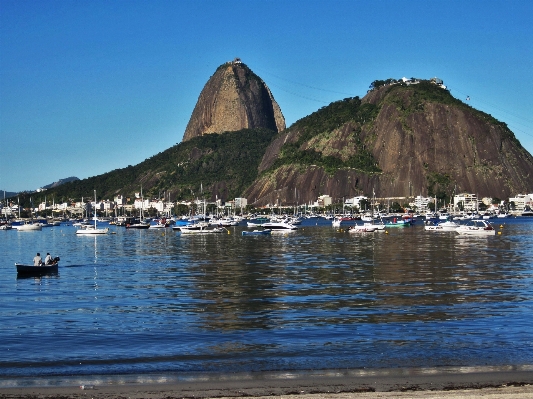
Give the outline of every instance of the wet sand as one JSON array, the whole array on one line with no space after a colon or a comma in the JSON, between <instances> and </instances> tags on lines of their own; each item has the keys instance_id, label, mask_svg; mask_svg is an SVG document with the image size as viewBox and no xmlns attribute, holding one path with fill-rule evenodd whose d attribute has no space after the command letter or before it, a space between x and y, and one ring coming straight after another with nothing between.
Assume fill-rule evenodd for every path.
<instances>
[{"instance_id":1,"label":"wet sand","mask_svg":"<svg viewBox=\"0 0 533 399\"><path fill-rule=\"evenodd\" d=\"M321 398L342 399L375 398L503 398L514 399L533 398L533 371L528 369L519 370L484 372L442 372L428 371L424 372L398 371L390 373L376 372L325 372L309 373L305 375L288 373L274 374L248 374L211 376L201 379L175 379L162 376L151 376L147 378L137 378L135 384L128 378L122 380L114 378L112 383L100 378L87 379L83 384L92 385L89 389L81 389L79 385L37 386L28 386L31 382L26 381L26 386L0 388L0 398L89 398L100 399L147 398L162 399L185 398L231 398L240 397L298 399L317 399Z\"/></svg>"}]
</instances>

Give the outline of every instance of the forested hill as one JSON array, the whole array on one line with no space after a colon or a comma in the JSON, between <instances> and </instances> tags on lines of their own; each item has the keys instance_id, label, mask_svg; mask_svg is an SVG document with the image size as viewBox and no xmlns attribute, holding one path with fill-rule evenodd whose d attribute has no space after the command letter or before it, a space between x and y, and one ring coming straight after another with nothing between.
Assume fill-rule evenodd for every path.
<instances>
[{"instance_id":1,"label":"forested hill","mask_svg":"<svg viewBox=\"0 0 533 399\"><path fill-rule=\"evenodd\" d=\"M196 137L175 146L148 159L137 165L111 171L102 175L68 183L41 193L43 198L46 194L49 201L54 197L56 202L70 199L79 200L83 197L92 197L95 189L99 199L111 199L118 194L129 196L140 191L142 186L145 197L162 197L165 193L170 194L171 201L201 197L213 200L217 197L225 201L241 195L245 188L251 184L257 176L259 164L266 148L277 133L264 129L245 129L239 131ZM34 195L34 204L38 200Z\"/></svg>"},{"instance_id":2,"label":"forested hill","mask_svg":"<svg viewBox=\"0 0 533 399\"><path fill-rule=\"evenodd\" d=\"M256 199L258 205L280 202L286 204L308 203L324 193L338 200L359 195L370 195L374 190L379 197L412 197L416 195L435 196L449 199L454 193L465 192L504 199L516 194L533 191L533 158L520 144L508 127L491 116L475 109L454 98L444 86L434 81L403 82L392 80L376 81L363 99L356 97L335 102L300 120L280 134L268 148L260 165L260 176L247 190L243 196Z\"/></svg>"}]
</instances>

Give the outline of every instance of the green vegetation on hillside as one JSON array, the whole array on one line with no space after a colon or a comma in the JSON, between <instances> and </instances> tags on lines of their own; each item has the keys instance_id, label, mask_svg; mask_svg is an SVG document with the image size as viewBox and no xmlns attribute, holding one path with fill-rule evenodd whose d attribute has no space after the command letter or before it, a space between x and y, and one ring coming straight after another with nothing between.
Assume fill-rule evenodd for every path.
<instances>
[{"instance_id":1,"label":"green vegetation on hillside","mask_svg":"<svg viewBox=\"0 0 533 399\"><path fill-rule=\"evenodd\" d=\"M281 149L279 156L270 170L274 170L283 165L289 164L314 165L322 167L330 174L341 168L354 168L367 173L375 173L380 171L371 153L365 148L364 141L361 137L361 126L371 123L375 118L379 110L375 105L367 103L362 105L359 97L353 97L334 102L322 108L308 116L297 121L287 131L294 131L298 133L296 142L290 143L285 143ZM330 155L325 155L314 149L302 149L303 145L316 136L340 128L348 122L352 122L354 126L352 133L355 146L354 151L355 155L346 160Z\"/></svg>"},{"instance_id":2,"label":"green vegetation on hillside","mask_svg":"<svg viewBox=\"0 0 533 399\"><path fill-rule=\"evenodd\" d=\"M200 196L201 189L205 197L209 198L213 184L222 183L225 187L226 200L241 195L245 188L253 182L257 175L258 166L267 147L276 133L265 129L246 129L239 131L205 135L176 145L148 159L137 165L115 170L102 175L66 184L46 192L49 197L53 194L56 199L78 199L84 196L91 196L95 188L99 198L111 199L115 194L131 195L143 186L143 192L146 197L157 197L165 191L172 192L172 200L191 199Z\"/></svg>"}]
</instances>

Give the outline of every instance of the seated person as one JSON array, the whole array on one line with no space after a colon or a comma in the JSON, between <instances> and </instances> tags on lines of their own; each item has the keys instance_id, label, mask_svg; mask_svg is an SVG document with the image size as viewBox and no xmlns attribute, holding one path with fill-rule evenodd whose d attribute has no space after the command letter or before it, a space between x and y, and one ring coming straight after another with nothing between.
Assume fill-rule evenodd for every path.
<instances>
[{"instance_id":1,"label":"seated person","mask_svg":"<svg viewBox=\"0 0 533 399\"><path fill-rule=\"evenodd\" d=\"M47 255L45 259L45 265L49 265L53 263L52 257L51 257L50 253L47 253Z\"/></svg>"},{"instance_id":2,"label":"seated person","mask_svg":"<svg viewBox=\"0 0 533 399\"><path fill-rule=\"evenodd\" d=\"M36 253L38 254L33 258L34 266L41 266L42 264L42 259L40 255L40 253Z\"/></svg>"}]
</instances>

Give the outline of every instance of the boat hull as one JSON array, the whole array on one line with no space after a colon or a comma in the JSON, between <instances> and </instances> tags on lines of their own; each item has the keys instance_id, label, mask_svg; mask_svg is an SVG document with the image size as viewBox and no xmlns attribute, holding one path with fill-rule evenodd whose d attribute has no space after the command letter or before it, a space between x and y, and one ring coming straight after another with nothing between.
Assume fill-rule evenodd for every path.
<instances>
[{"instance_id":1,"label":"boat hull","mask_svg":"<svg viewBox=\"0 0 533 399\"><path fill-rule=\"evenodd\" d=\"M294 225L286 223L280 222L273 222L269 223L264 223L262 227L266 229L269 229L273 231L293 231L298 230L298 227Z\"/></svg>"},{"instance_id":2,"label":"boat hull","mask_svg":"<svg viewBox=\"0 0 533 399\"><path fill-rule=\"evenodd\" d=\"M463 225L457 228L456 232L461 235L485 236L492 236L496 234L495 229L487 222L483 220L472 220L469 225Z\"/></svg>"},{"instance_id":3,"label":"boat hull","mask_svg":"<svg viewBox=\"0 0 533 399\"><path fill-rule=\"evenodd\" d=\"M126 225L126 228L131 229L148 229L150 228L150 224L138 223L140 224L136 224Z\"/></svg>"},{"instance_id":4,"label":"boat hull","mask_svg":"<svg viewBox=\"0 0 533 399\"><path fill-rule=\"evenodd\" d=\"M463 235L484 236L493 236L497 233L496 232L495 230L486 230L479 228L466 229L462 229L458 228L456 231L458 234Z\"/></svg>"},{"instance_id":5,"label":"boat hull","mask_svg":"<svg viewBox=\"0 0 533 399\"><path fill-rule=\"evenodd\" d=\"M37 224L23 224L25 225L11 226L18 231L40 231L42 230L42 226Z\"/></svg>"},{"instance_id":6,"label":"boat hull","mask_svg":"<svg viewBox=\"0 0 533 399\"><path fill-rule=\"evenodd\" d=\"M198 230L195 229L191 230L182 228L181 230L181 234L184 235L204 234L221 233L227 232L228 231L224 228L209 228Z\"/></svg>"},{"instance_id":7,"label":"boat hull","mask_svg":"<svg viewBox=\"0 0 533 399\"><path fill-rule=\"evenodd\" d=\"M58 273L58 264L42 266L25 265L21 264L15 263L18 275L32 275L36 276L54 273Z\"/></svg>"},{"instance_id":8,"label":"boat hull","mask_svg":"<svg viewBox=\"0 0 533 399\"><path fill-rule=\"evenodd\" d=\"M86 229L80 229L76 231L76 234L79 235L98 235L107 234L109 230L109 228L99 229L92 229L88 228Z\"/></svg>"},{"instance_id":9,"label":"boat hull","mask_svg":"<svg viewBox=\"0 0 533 399\"><path fill-rule=\"evenodd\" d=\"M270 230L257 230L253 231L243 231L242 234L243 236L252 235L271 235L272 231Z\"/></svg>"}]
</instances>

